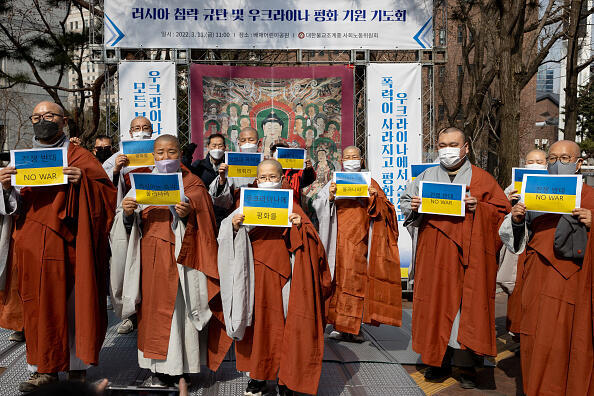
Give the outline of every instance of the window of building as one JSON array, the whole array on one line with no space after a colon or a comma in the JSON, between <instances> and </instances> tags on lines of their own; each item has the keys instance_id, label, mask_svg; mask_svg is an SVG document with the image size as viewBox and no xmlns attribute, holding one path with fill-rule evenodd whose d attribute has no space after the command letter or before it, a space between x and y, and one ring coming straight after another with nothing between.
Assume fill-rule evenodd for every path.
<instances>
[{"instance_id":1,"label":"window of building","mask_svg":"<svg viewBox=\"0 0 594 396\"><path fill-rule=\"evenodd\" d=\"M446 71L446 67L442 65L443 66L439 66L438 71L438 75L439 81L444 81L445 79Z\"/></svg>"},{"instance_id":2,"label":"window of building","mask_svg":"<svg viewBox=\"0 0 594 396\"><path fill-rule=\"evenodd\" d=\"M443 47L444 46L446 46L446 33L445 29L440 29L439 32L439 45Z\"/></svg>"},{"instance_id":3,"label":"window of building","mask_svg":"<svg viewBox=\"0 0 594 396\"><path fill-rule=\"evenodd\" d=\"M459 80L463 75L463 69L462 65L457 65L457 76Z\"/></svg>"},{"instance_id":4,"label":"window of building","mask_svg":"<svg viewBox=\"0 0 594 396\"><path fill-rule=\"evenodd\" d=\"M440 121L444 120L445 116L445 106L442 104L441 103L438 107L438 120Z\"/></svg>"},{"instance_id":5,"label":"window of building","mask_svg":"<svg viewBox=\"0 0 594 396\"><path fill-rule=\"evenodd\" d=\"M465 28L462 24L458 25L457 40L458 45L463 43L464 35L464 30Z\"/></svg>"}]
</instances>

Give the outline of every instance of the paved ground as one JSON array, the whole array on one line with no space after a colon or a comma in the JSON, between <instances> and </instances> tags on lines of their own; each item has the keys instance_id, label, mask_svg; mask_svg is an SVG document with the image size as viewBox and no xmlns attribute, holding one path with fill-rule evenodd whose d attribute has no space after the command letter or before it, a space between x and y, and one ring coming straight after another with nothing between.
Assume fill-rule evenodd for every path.
<instances>
[{"instance_id":1,"label":"paved ground","mask_svg":"<svg viewBox=\"0 0 594 396\"><path fill-rule=\"evenodd\" d=\"M361 344L345 343L327 339L322 373L318 394L330 396L347 395L355 396L412 395L521 395L519 359L512 350L517 346L505 332L506 295L497 295L496 307L498 334L498 356L493 362L497 366L482 369L479 374L479 389L470 391L460 388L456 379L456 373L442 384L425 383L422 374L424 369L415 353L410 349L410 302L404 302L403 324L401 328L382 327L378 328L365 327L364 332L368 341ZM159 394L163 393L118 390L117 387L143 386L151 373L138 368L136 350L136 332L122 336L115 333L117 321L110 317L110 327L100 358L100 365L89 370L89 380L108 377L114 386L112 394ZM234 354L230 354L217 373L204 372L192 377L191 395L242 395L248 380L246 376L234 370ZM20 395L16 388L19 382L27 378L24 344L15 344L7 341L10 332L0 330L0 395ZM274 384L270 384L270 395L275 395Z\"/></svg>"}]
</instances>

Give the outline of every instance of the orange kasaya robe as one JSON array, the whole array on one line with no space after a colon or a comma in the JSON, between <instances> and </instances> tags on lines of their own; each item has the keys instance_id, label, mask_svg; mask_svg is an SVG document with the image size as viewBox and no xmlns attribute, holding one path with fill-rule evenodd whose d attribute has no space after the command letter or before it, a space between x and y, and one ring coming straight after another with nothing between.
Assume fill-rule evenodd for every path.
<instances>
[{"instance_id":1,"label":"orange kasaya robe","mask_svg":"<svg viewBox=\"0 0 594 396\"><path fill-rule=\"evenodd\" d=\"M518 255L515 287L513 291L508 297L507 304L507 330L516 334L520 332L521 316L522 316L521 299L521 292L518 291L521 287L522 280L521 275L523 271L526 254L524 252Z\"/></svg>"},{"instance_id":2,"label":"orange kasaya robe","mask_svg":"<svg viewBox=\"0 0 594 396\"><path fill-rule=\"evenodd\" d=\"M8 329L16 331L22 331L24 321L22 303L18 290L18 270L16 265L12 265L11 260L11 256L9 253L7 265L8 266L7 271L5 290L0 291L0 328ZM10 248L12 252L12 246L13 242L11 239Z\"/></svg>"},{"instance_id":3,"label":"orange kasaya robe","mask_svg":"<svg viewBox=\"0 0 594 396\"><path fill-rule=\"evenodd\" d=\"M535 218L529 226L533 233L527 244L523 271L517 273L522 280L520 285L516 285L516 289L521 298L520 346L524 393L529 396L538 395L594 395L594 380L593 369L594 365L592 291L593 282L592 273L592 262L594 258L593 230L589 231L587 248L581 267L573 261L556 257L553 246L555 233L560 214L547 214ZM594 210L594 188L583 184L581 207Z\"/></svg>"},{"instance_id":4,"label":"orange kasaya robe","mask_svg":"<svg viewBox=\"0 0 594 396\"><path fill-rule=\"evenodd\" d=\"M175 256L175 238L171 227L172 215L168 206L150 206L142 211L141 268L141 292L142 298L138 313L138 349L143 351L145 358L164 360L167 356L172 318L178 289L179 277ZM205 268L216 269L217 255L217 248L215 232L216 224L211 198L202 181L182 165L181 168L185 195L189 200L193 210L189 216L177 263L201 271ZM203 272L208 276L208 270Z\"/></svg>"},{"instance_id":5,"label":"orange kasaya robe","mask_svg":"<svg viewBox=\"0 0 594 396\"><path fill-rule=\"evenodd\" d=\"M400 327L402 314L402 297L399 252L397 244L398 236L398 226L394 206L389 202L380 186L372 179L372 184L379 194L369 199L335 199L337 214L337 236L335 278L335 286L328 310L328 322L332 324L337 331L358 334L362 322L378 326L382 324ZM371 220L373 220L372 239L368 239Z\"/></svg>"},{"instance_id":6,"label":"orange kasaya robe","mask_svg":"<svg viewBox=\"0 0 594 396\"><path fill-rule=\"evenodd\" d=\"M238 370L249 372L251 378L262 380L274 380L278 377L280 383L297 392L316 395L321 372L324 347L324 306L330 292L331 282L329 270L323 245L314 227L299 205L293 205L293 212L301 215L302 223L300 228L255 227L249 234L252 245L255 275L255 300L252 326L248 327L242 340L236 342L236 366ZM222 341L216 350L209 350L209 368L216 370L230 343L220 320L211 319L208 336ZM282 289L291 275L291 288L286 320L283 313ZM296 255L292 272L289 253Z\"/></svg>"},{"instance_id":7,"label":"orange kasaya robe","mask_svg":"<svg viewBox=\"0 0 594 396\"><path fill-rule=\"evenodd\" d=\"M496 356L495 325L495 298L497 265L497 254L502 245L498 235L498 229L506 213L511 209L507 197L491 175L479 168L472 166L472 175L469 194L479 200L474 214L467 212L465 217L425 215L420 227L417 246L415 282L412 323L412 349L421 354L422 361L428 365L440 367L448 344L454 320L459 309L461 313L457 340L463 349L469 349L480 355Z\"/></svg>"},{"instance_id":8,"label":"orange kasaya robe","mask_svg":"<svg viewBox=\"0 0 594 396\"><path fill-rule=\"evenodd\" d=\"M100 350L105 336L107 322L106 305L106 272L110 254L108 237L114 216L116 201L116 189L95 157L86 149L70 144L68 148L68 165L82 170L80 184L76 186L71 184L47 187L24 188L20 191L21 208L15 225L12 263L16 266L19 278L19 293L22 299L28 364L37 365L39 373L48 373L68 370L70 353L68 338L67 300L73 291L75 298L75 320L76 354L85 364L97 364Z\"/></svg>"}]
</instances>

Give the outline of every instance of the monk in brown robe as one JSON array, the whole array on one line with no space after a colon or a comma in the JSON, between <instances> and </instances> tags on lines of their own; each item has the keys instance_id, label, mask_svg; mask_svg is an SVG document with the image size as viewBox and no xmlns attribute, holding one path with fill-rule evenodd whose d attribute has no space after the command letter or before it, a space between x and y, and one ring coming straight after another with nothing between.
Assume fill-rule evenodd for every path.
<instances>
[{"instance_id":1,"label":"monk in brown robe","mask_svg":"<svg viewBox=\"0 0 594 396\"><path fill-rule=\"evenodd\" d=\"M328 310L328 322L333 324L335 330L330 333L331 338L348 341L361 342L365 340L361 330L361 323L376 325L382 324L400 326L402 313L402 296L399 254L397 245L398 227L394 206L389 202L379 185L372 179L369 188L369 198L335 199L337 188L335 183L331 182L321 190L313 204L319 223L320 236L325 246L334 284L333 291ZM361 152L356 146L350 146L343 150L342 160L345 171L357 172L361 171Z\"/></svg>"},{"instance_id":2,"label":"monk in brown robe","mask_svg":"<svg viewBox=\"0 0 594 396\"><path fill-rule=\"evenodd\" d=\"M330 275L323 246L315 229L299 205L295 204L289 218L292 223L290 228L257 226L243 226L244 215L237 209L222 222L219 234L219 272L221 279L221 294L227 336L235 339L236 365L238 370L248 372L251 378L244 395L261 396L266 386L266 380L278 380L280 395L291 395L295 392L316 394L321 373L324 344L324 305L330 290ZM264 160L258 167L258 187L281 188L283 179L282 166L275 160Z\"/></svg>"},{"instance_id":3,"label":"monk in brown robe","mask_svg":"<svg viewBox=\"0 0 594 396\"><path fill-rule=\"evenodd\" d=\"M499 233L507 248L516 253L525 252L525 258L519 271L514 292L519 298L521 307L520 322L516 331L520 333L520 342L523 390L526 395L594 395L594 364L592 292L592 263L594 252L593 236L591 229L594 206L594 189L584 183L581 195L581 207L573 210L572 215L549 214L538 212L526 212L526 206L521 202L516 204L501 226ZM558 141L551 146L548 157L549 174L570 175L578 173L583 162L579 146L571 141Z\"/></svg>"},{"instance_id":4,"label":"monk in brown robe","mask_svg":"<svg viewBox=\"0 0 594 396\"><path fill-rule=\"evenodd\" d=\"M69 371L71 378L83 378L87 366L97 364L107 325L106 304L106 269L109 258L108 234L115 210L116 190L98 161L88 150L70 143L62 131L67 120L61 107L52 102L40 102L33 111L34 148L67 147L68 165L64 170L69 182L65 185L16 189L11 186L10 175L17 172L12 165L0 171L0 180L4 191L0 206L0 215L14 215L15 224L12 263L17 269L19 280L19 292L23 305L25 335L27 340L27 361L33 373L30 379L20 384L19 389L24 392L34 391L42 384L58 380L58 371Z\"/></svg>"},{"instance_id":5,"label":"monk in brown robe","mask_svg":"<svg viewBox=\"0 0 594 396\"><path fill-rule=\"evenodd\" d=\"M421 355L422 362L430 366L425 373L425 378L430 381L441 381L450 375L452 355L455 365L462 366L461 386L465 388L475 388L475 368L479 356L496 356L494 297L496 288L497 254L502 244L495 235L505 215L510 209L509 201L493 177L479 168L472 165L466 157L468 148L463 132L456 128L447 128L439 132L438 142L440 166L429 168L410 183L401 198L401 208L406 217L405 224L418 227L418 238L416 258L412 324L412 348ZM419 194L419 185L421 181L465 184L469 190L465 198L466 212L464 217L424 214L418 212L421 201Z\"/></svg>"},{"instance_id":6,"label":"monk in brown robe","mask_svg":"<svg viewBox=\"0 0 594 396\"><path fill-rule=\"evenodd\" d=\"M184 194L189 202L182 201L173 206L139 205L135 199L135 192L131 190L118 209L111 234L113 250L111 280L114 308L117 314L124 318L138 311L138 357L140 367L153 371L152 387L172 386L183 375L199 372L201 364L206 365L206 326L212 316L209 307L207 274L210 268L216 268L217 247L215 234L216 226L212 203L207 190L201 180L180 163L181 154L178 140L170 135L162 135L155 140L153 153L156 165L153 174L182 172Z\"/></svg>"}]
</instances>

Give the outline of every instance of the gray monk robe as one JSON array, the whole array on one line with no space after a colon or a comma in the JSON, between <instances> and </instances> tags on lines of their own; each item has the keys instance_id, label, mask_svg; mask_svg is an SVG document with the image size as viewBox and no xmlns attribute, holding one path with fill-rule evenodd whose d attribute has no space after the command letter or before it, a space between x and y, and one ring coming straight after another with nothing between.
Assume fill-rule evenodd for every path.
<instances>
[{"instance_id":1,"label":"gray monk robe","mask_svg":"<svg viewBox=\"0 0 594 396\"><path fill-rule=\"evenodd\" d=\"M114 177L115 161L118 156L122 154L121 152L117 152L105 161L102 165L110 180L113 182L117 189L117 205L119 205L130 189L129 173L150 173L155 166L133 168L129 167L123 167L120 172L117 178Z\"/></svg>"}]
</instances>

